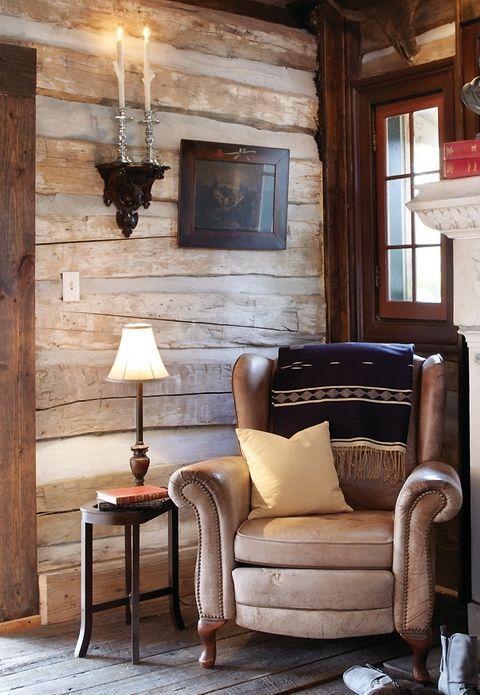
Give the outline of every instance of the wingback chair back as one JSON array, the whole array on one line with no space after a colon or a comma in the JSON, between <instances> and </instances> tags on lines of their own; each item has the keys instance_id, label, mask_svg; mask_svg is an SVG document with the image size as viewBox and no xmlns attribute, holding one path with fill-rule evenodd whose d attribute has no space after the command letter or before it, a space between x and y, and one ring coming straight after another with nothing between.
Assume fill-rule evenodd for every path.
<instances>
[{"instance_id":1,"label":"wingback chair back","mask_svg":"<svg viewBox=\"0 0 480 695\"><path fill-rule=\"evenodd\" d=\"M409 425L406 456L406 478L418 463L439 459L442 446L446 390L443 361L439 355L433 355L425 359L415 354L412 384L412 406ZM238 428L248 428L266 431L271 431L271 392L273 375L276 367L276 361L256 354L246 353L239 358L233 367L232 384L237 424ZM393 510L404 480L393 482L374 480L356 479L358 480L341 480L341 486L347 503L355 509Z\"/></svg>"},{"instance_id":2,"label":"wingback chair back","mask_svg":"<svg viewBox=\"0 0 480 695\"><path fill-rule=\"evenodd\" d=\"M462 495L458 476L451 466L439 461L442 439L445 396L444 366L440 356L434 355L424 359L415 355L413 374L413 398L408 432L405 480L339 480L351 512L290 518L249 519L251 482L247 463L243 456L228 456L182 467L171 476L169 494L178 506L193 506L199 524L199 543L195 587L199 618L198 628L203 647L200 663L205 667L213 667L216 657L216 631L231 617L240 625L262 631L306 637L331 638L387 633L396 629L413 650L413 676L419 681L428 681L426 661L430 645L435 583L434 570L435 534L432 525L451 519L461 507ZM276 361L256 354L243 354L233 368L233 391L238 428L271 431L271 393Z\"/></svg>"}]
</instances>

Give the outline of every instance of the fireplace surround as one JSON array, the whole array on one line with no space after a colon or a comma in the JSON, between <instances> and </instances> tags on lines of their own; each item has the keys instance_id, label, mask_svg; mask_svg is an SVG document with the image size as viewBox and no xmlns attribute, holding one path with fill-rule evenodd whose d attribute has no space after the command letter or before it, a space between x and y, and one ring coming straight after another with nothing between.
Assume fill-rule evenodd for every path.
<instances>
[{"instance_id":1,"label":"fireplace surround","mask_svg":"<svg viewBox=\"0 0 480 695\"><path fill-rule=\"evenodd\" d=\"M448 179L418 186L418 194L407 206L413 212L417 213L426 226L441 232L453 240L454 306L454 322L460 334L464 335L468 348L469 372L470 438L470 463L471 551L471 584L472 596L468 608L469 633L480 634L480 543L474 541L480 538L480 332L480 177L473 176L468 178Z\"/></svg>"}]
</instances>

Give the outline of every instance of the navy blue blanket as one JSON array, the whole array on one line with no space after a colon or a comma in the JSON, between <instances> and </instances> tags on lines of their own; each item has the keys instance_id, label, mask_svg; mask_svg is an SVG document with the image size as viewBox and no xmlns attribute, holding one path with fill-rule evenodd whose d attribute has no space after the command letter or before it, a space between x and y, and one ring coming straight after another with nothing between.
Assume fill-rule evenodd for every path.
<instances>
[{"instance_id":1,"label":"navy blue blanket","mask_svg":"<svg viewBox=\"0 0 480 695\"><path fill-rule=\"evenodd\" d=\"M384 480L397 481L405 477L405 456L411 404L414 345L359 343L312 344L299 348L280 348L277 367L272 386L272 432L289 438L296 432L326 420L330 423L330 434L335 461L340 479L376 479L382 476Z\"/></svg>"}]
</instances>

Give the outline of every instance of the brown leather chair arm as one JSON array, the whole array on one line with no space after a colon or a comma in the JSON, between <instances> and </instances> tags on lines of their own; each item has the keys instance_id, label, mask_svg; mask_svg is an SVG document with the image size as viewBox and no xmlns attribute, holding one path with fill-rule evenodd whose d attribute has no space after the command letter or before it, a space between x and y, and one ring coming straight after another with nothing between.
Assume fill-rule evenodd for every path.
<instances>
[{"instance_id":1,"label":"brown leather chair arm","mask_svg":"<svg viewBox=\"0 0 480 695\"><path fill-rule=\"evenodd\" d=\"M394 599L394 616L396 630L404 634L417 635L425 635L429 632L433 611L435 579L434 571L435 557L435 531L433 524L447 521L453 518L459 511L462 503L462 493L459 477L450 465L436 460L417 466L405 482L398 497L395 509L394 528L393 570L395 578Z\"/></svg>"},{"instance_id":2,"label":"brown leather chair arm","mask_svg":"<svg viewBox=\"0 0 480 695\"><path fill-rule=\"evenodd\" d=\"M213 619L226 619L235 617L235 606L232 573L235 566L233 551L235 534L239 526L247 517L250 510L250 480L248 468L244 458L240 456L213 459L186 466L178 470L171 476L168 487L170 496L178 507L189 505L194 508L197 519L199 538L195 585L196 599L200 618Z\"/></svg>"}]
</instances>

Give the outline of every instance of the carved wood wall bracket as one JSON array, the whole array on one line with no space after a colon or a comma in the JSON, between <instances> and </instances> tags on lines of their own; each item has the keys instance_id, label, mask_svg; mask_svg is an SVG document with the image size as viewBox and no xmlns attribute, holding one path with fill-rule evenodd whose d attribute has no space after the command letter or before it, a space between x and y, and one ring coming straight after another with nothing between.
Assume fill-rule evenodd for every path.
<instances>
[{"instance_id":1,"label":"carved wood wall bracket","mask_svg":"<svg viewBox=\"0 0 480 695\"><path fill-rule=\"evenodd\" d=\"M103 201L108 207L113 203L117 210L116 217L117 225L127 239L138 224L138 209L142 206L148 208L152 199L151 189L155 179L164 179L164 174L170 167L158 164L144 162L140 163L116 162L99 164L95 165L104 182L104 188Z\"/></svg>"},{"instance_id":2,"label":"carved wood wall bracket","mask_svg":"<svg viewBox=\"0 0 480 695\"><path fill-rule=\"evenodd\" d=\"M360 22L369 19L374 20L380 27L395 50L408 62L413 62L419 51L416 39L415 19L420 5L420 0L325 0L347 19Z\"/></svg>"}]
</instances>

